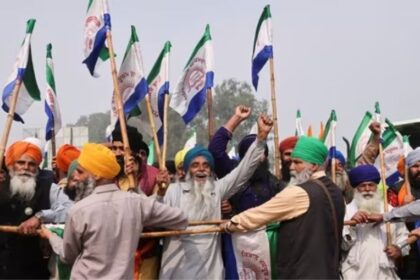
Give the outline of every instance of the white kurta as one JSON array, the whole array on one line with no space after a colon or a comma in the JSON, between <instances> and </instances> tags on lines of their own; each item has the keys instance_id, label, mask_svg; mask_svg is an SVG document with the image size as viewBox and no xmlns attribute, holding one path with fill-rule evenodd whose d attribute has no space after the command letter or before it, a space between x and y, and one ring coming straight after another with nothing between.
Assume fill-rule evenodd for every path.
<instances>
[{"instance_id":1,"label":"white kurta","mask_svg":"<svg viewBox=\"0 0 420 280\"><path fill-rule=\"evenodd\" d=\"M221 253L221 240L219 234L206 234L204 235L195 235L166 238L164 244L160 275L160 279L224 279L224 271ZM265 141L256 141L251 145L244 158L236 168L230 173L221 179L215 182L215 189L212 195L216 207L210 220L217 220L221 218L221 201L227 199L240 190L243 185L247 182L254 172L264 152L265 145ZM183 209L186 198L189 195L190 185L185 183L176 183L170 185L164 198L164 203ZM192 227L197 230L200 227Z\"/></svg>"},{"instance_id":2,"label":"white kurta","mask_svg":"<svg viewBox=\"0 0 420 280\"><path fill-rule=\"evenodd\" d=\"M344 279L399 279L395 271L395 266L392 260L388 258L384 250L386 246L386 233L385 224L377 225L372 223L368 224L360 224L353 227L345 226L343 230L343 249L349 250L348 254L345 258L342 264L342 273ZM408 238L408 231L404 223L392 223L391 227L392 243L399 246ZM350 220L353 215L357 212L357 207L354 200L347 206L346 211L345 220ZM402 256L409 254L409 245L402 249ZM389 206L391 211L392 206Z\"/></svg>"}]
</instances>

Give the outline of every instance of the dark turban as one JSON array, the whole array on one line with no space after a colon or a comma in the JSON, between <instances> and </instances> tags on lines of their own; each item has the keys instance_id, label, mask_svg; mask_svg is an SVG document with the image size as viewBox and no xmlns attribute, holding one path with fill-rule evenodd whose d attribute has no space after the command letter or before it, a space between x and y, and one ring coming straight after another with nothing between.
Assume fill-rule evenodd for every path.
<instances>
[{"instance_id":1,"label":"dark turban","mask_svg":"<svg viewBox=\"0 0 420 280\"><path fill-rule=\"evenodd\" d=\"M285 139L279 143L279 149L280 153L282 153L286 150L290 149L294 149L296 144L298 140L298 137L296 136L292 136Z\"/></svg>"},{"instance_id":2,"label":"dark turban","mask_svg":"<svg viewBox=\"0 0 420 280\"><path fill-rule=\"evenodd\" d=\"M240 159L242 159L245 155L252 143L255 142L256 138L256 134L250 134L242 138L242 139L238 145L238 151ZM265 145L265 150L264 152L265 156L268 156L268 147L269 146Z\"/></svg>"},{"instance_id":3,"label":"dark turban","mask_svg":"<svg viewBox=\"0 0 420 280\"><path fill-rule=\"evenodd\" d=\"M357 187L359 185L364 182L375 182L377 185L380 181L380 175L377 169L372 165L360 165L350 170L349 175L350 184L351 184L353 188Z\"/></svg>"},{"instance_id":4,"label":"dark turban","mask_svg":"<svg viewBox=\"0 0 420 280\"><path fill-rule=\"evenodd\" d=\"M142 134L138 132L138 131L135 127L127 126L127 134L131 151L135 154L138 154L141 149L147 148L147 153L148 151L147 144L143 142ZM117 125L113 131L112 134L112 141L119 141L123 142L122 140L122 136L121 129L119 125Z\"/></svg>"},{"instance_id":5,"label":"dark turban","mask_svg":"<svg viewBox=\"0 0 420 280\"><path fill-rule=\"evenodd\" d=\"M183 167L186 172L187 172L192 162L196 157L201 156L205 157L212 170L214 169L214 159L212 155L209 151L209 150L200 146L196 146L188 151L184 158Z\"/></svg>"}]
</instances>

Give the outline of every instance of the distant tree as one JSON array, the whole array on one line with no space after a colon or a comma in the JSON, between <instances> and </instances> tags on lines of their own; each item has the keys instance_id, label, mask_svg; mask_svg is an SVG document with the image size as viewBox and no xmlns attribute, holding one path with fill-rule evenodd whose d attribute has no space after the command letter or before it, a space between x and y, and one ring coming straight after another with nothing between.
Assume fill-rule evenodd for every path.
<instances>
[{"instance_id":1,"label":"distant tree","mask_svg":"<svg viewBox=\"0 0 420 280\"><path fill-rule=\"evenodd\" d=\"M110 123L110 111L103 113L94 113L87 116L80 116L76 123L73 125L78 126L87 126L89 131L88 134L89 142L95 142L99 143L107 141L106 140L105 132L107 127Z\"/></svg>"}]
</instances>

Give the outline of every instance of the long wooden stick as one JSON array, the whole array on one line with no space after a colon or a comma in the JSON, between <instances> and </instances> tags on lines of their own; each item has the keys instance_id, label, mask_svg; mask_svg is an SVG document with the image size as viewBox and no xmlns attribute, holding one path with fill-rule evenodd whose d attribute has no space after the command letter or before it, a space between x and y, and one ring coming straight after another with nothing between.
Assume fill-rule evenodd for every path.
<instances>
[{"instance_id":1,"label":"long wooden stick","mask_svg":"<svg viewBox=\"0 0 420 280\"><path fill-rule=\"evenodd\" d=\"M274 144L275 160L274 165L275 163L275 174L277 178L280 178L280 160L281 162L280 154L279 150L277 146L279 142L278 116L277 113L276 100L275 85L274 64L273 58L269 58L270 66L270 74L271 92L271 96L272 110L274 126Z\"/></svg>"},{"instance_id":2,"label":"long wooden stick","mask_svg":"<svg viewBox=\"0 0 420 280\"><path fill-rule=\"evenodd\" d=\"M165 93L164 98L164 112L163 119L164 117L163 124L163 139L162 158L162 163L165 168L166 168L167 147L168 125L168 111L169 103L170 99L169 94Z\"/></svg>"},{"instance_id":3,"label":"long wooden stick","mask_svg":"<svg viewBox=\"0 0 420 280\"><path fill-rule=\"evenodd\" d=\"M207 91L207 100L208 118L208 137L210 142L212 138L213 137L215 124L214 123L214 118L212 102L213 103L212 93L212 89L210 87Z\"/></svg>"},{"instance_id":4,"label":"long wooden stick","mask_svg":"<svg viewBox=\"0 0 420 280\"><path fill-rule=\"evenodd\" d=\"M124 158L125 164L129 164L128 163L131 157L131 152L128 139L126 125L126 121L123 106L122 95L120 91L115 60L113 47L111 30L107 30L107 43L109 52L111 68L114 90L114 100L115 98L117 112L120 125L122 138L123 142L124 152ZM128 177L130 188L136 189L137 185L136 179L131 172Z\"/></svg>"},{"instance_id":5,"label":"long wooden stick","mask_svg":"<svg viewBox=\"0 0 420 280\"><path fill-rule=\"evenodd\" d=\"M189 226L193 226L208 225L219 225L225 222L228 222L228 220L213 220L211 221L189 221Z\"/></svg>"},{"instance_id":6,"label":"long wooden stick","mask_svg":"<svg viewBox=\"0 0 420 280\"><path fill-rule=\"evenodd\" d=\"M336 182L336 158L334 156L336 155L333 155L331 161L331 170L332 180L335 184Z\"/></svg>"},{"instance_id":7,"label":"long wooden stick","mask_svg":"<svg viewBox=\"0 0 420 280\"><path fill-rule=\"evenodd\" d=\"M14 113L15 113L18 96L20 88L22 84L22 79L18 78L14 87L13 90L10 103L9 111L7 115L5 124L0 144L0 170L1 170L5 153L6 148L8 139L10 132L11 126L13 122Z\"/></svg>"},{"instance_id":8,"label":"long wooden stick","mask_svg":"<svg viewBox=\"0 0 420 280\"><path fill-rule=\"evenodd\" d=\"M161 151L160 149L159 142L157 136L156 127L151 105L150 98L149 94L146 94L145 98L146 102L146 106L148 114L149 121L152 132L152 133L154 144L156 155L158 159L159 167L161 169L163 168L162 161Z\"/></svg>"},{"instance_id":9,"label":"long wooden stick","mask_svg":"<svg viewBox=\"0 0 420 280\"><path fill-rule=\"evenodd\" d=\"M386 214L389 210L388 209L387 188L386 182L385 171L384 155L382 143L380 143L379 146L380 165L381 167L381 179L383 186L383 193L384 211ZM387 247L392 245L392 238L390 225L389 221L385 223L386 229L387 243Z\"/></svg>"},{"instance_id":10,"label":"long wooden stick","mask_svg":"<svg viewBox=\"0 0 420 280\"><path fill-rule=\"evenodd\" d=\"M412 196L410 180L409 179L409 169L405 163L405 169L404 180L406 185L407 193L410 196Z\"/></svg>"}]
</instances>

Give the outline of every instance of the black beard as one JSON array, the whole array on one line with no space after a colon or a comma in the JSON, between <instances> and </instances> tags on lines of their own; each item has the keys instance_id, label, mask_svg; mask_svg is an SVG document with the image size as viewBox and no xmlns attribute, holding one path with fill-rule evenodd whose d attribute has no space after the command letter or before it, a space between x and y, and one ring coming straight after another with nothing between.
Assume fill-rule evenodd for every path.
<instances>
[{"instance_id":1,"label":"black beard","mask_svg":"<svg viewBox=\"0 0 420 280\"><path fill-rule=\"evenodd\" d=\"M269 163L267 159L264 160L264 161L260 163L254 173L250 179L251 182L254 182L259 181L267 177L269 173Z\"/></svg>"},{"instance_id":2,"label":"black beard","mask_svg":"<svg viewBox=\"0 0 420 280\"><path fill-rule=\"evenodd\" d=\"M64 193L67 194L68 197L73 201L75 200L76 194L76 189L75 187L69 188L71 187L68 187L64 188Z\"/></svg>"},{"instance_id":3,"label":"black beard","mask_svg":"<svg viewBox=\"0 0 420 280\"><path fill-rule=\"evenodd\" d=\"M418 179L411 174L411 172L410 171L408 175L411 188L412 194L415 198L416 199L420 199L420 178Z\"/></svg>"},{"instance_id":4,"label":"black beard","mask_svg":"<svg viewBox=\"0 0 420 280\"><path fill-rule=\"evenodd\" d=\"M286 161L282 161L282 166L281 170L282 176L282 180L287 182L290 181L291 176L290 175L290 171L291 161L285 162Z\"/></svg>"},{"instance_id":5,"label":"black beard","mask_svg":"<svg viewBox=\"0 0 420 280\"><path fill-rule=\"evenodd\" d=\"M125 173L124 171L125 165L124 156L120 155L118 156L116 156L117 161L120 167L120 171L118 175L116 176L119 178L123 177L124 175L125 177Z\"/></svg>"}]
</instances>

